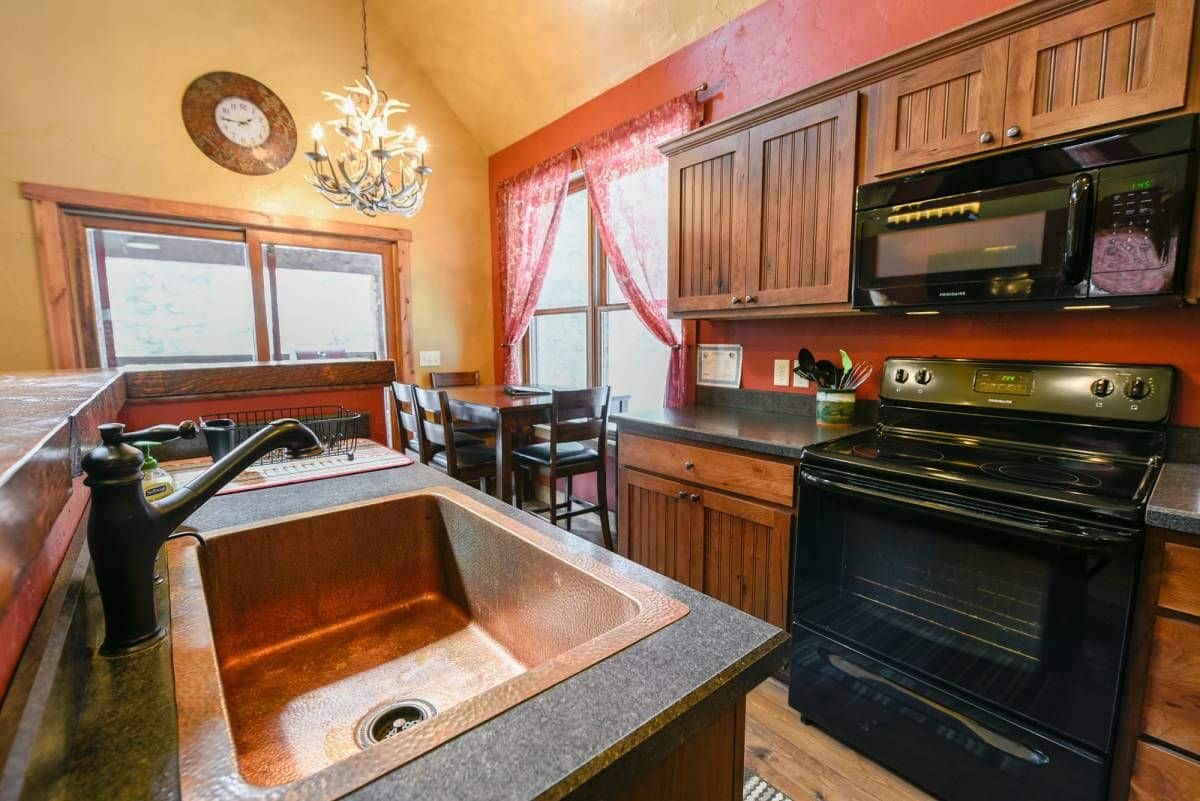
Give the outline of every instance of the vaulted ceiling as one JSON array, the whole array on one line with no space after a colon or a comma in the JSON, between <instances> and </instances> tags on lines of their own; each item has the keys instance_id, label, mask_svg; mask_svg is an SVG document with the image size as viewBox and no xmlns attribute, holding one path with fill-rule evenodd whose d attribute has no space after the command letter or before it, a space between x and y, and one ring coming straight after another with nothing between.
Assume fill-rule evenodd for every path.
<instances>
[{"instance_id":1,"label":"vaulted ceiling","mask_svg":"<svg viewBox=\"0 0 1200 801\"><path fill-rule=\"evenodd\" d=\"M372 18L381 22L379 30L372 26L372 44L406 48L487 153L494 153L759 4L762 0L397 0L377 2L371 5Z\"/></svg>"}]
</instances>

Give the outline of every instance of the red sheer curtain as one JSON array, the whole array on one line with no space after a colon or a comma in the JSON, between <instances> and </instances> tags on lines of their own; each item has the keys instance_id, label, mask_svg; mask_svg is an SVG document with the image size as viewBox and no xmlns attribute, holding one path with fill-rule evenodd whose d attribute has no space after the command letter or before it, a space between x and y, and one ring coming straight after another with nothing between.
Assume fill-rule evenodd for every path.
<instances>
[{"instance_id":1,"label":"red sheer curtain","mask_svg":"<svg viewBox=\"0 0 1200 801\"><path fill-rule=\"evenodd\" d=\"M531 322L549 266L551 252L569 182L571 154L568 150L502 183L498 189L497 211L502 250L504 345L505 350L503 380L507 384L521 383L521 365L517 348Z\"/></svg>"},{"instance_id":2,"label":"red sheer curtain","mask_svg":"<svg viewBox=\"0 0 1200 801\"><path fill-rule=\"evenodd\" d=\"M694 94L689 93L586 141L579 146L591 208L596 219L610 268L635 315L658 340L671 347L664 406L671 408L685 404L688 357L678 321L669 321L666 312L667 280L667 159L656 148L659 143L689 131L695 119Z\"/></svg>"}]
</instances>

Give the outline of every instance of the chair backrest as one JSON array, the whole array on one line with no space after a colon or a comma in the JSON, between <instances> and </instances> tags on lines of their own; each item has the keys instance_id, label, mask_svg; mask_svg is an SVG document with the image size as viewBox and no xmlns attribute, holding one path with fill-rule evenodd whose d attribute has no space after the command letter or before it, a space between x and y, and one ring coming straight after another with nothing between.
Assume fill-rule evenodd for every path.
<instances>
[{"instance_id":1,"label":"chair backrest","mask_svg":"<svg viewBox=\"0 0 1200 801\"><path fill-rule=\"evenodd\" d=\"M574 390L553 390L550 419L550 449L552 462L557 460L557 446L562 443L597 440L597 449L602 461L605 455L611 387L605 386Z\"/></svg>"},{"instance_id":2,"label":"chair backrest","mask_svg":"<svg viewBox=\"0 0 1200 801\"><path fill-rule=\"evenodd\" d=\"M453 422L448 396L444 390L429 390L414 385L412 389L421 428L425 442L430 446L436 445L444 447L448 471L453 475L458 471Z\"/></svg>"},{"instance_id":3,"label":"chair backrest","mask_svg":"<svg viewBox=\"0 0 1200 801\"><path fill-rule=\"evenodd\" d=\"M398 427L403 449L410 449L418 454L419 460L423 463L427 463L431 454L425 438L423 428L420 424L420 414L413 391L414 385L393 381L392 385L394 405Z\"/></svg>"},{"instance_id":4,"label":"chair backrest","mask_svg":"<svg viewBox=\"0 0 1200 801\"><path fill-rule=\"evenodd\" d=\"M463 386L472 386L480 384L480 371L459 371L457 372L434 372L430 374L432 387L436 389Z\"/></svg>"}]
</instances>

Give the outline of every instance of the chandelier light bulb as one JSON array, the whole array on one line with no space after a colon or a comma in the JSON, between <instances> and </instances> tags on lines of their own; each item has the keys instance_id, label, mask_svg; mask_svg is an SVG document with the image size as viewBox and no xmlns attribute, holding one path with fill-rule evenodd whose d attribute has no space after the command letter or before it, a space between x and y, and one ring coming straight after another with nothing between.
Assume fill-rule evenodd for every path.
<instances>
[{"instance_id":1,"label":"chandelier light bulb","mask_svg":"<svg viewBox=\"0 0 1200 801\"><path fill-rule=\"evenodd\" d=\"M314 141L318 142L324 138L324 130L321 123L314 123L312 130L312 136Z\"/></svg>"}]
</instances>

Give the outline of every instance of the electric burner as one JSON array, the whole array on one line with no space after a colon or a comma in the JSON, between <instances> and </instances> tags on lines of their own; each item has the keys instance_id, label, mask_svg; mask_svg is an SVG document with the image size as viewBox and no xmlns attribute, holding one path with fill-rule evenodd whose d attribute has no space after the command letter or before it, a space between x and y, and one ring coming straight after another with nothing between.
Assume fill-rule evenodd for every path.
<instances>
[{"instance_id":1,"label":"electric burner","mask_svg":"<svg viewBox=\"0 0 1200 801\"><path fill-rule=\"evenodd\" d=\"M1080 488L1095 488L1101 485L1100 480L1090 475L1081 475L1059 468L1037 463L986 463L979 466L982 471L997 477L1038 484L1053 486Z\"/></svg>"}]
</instances>

